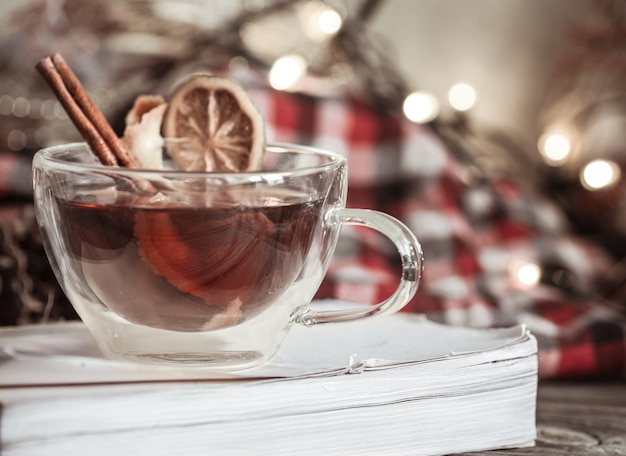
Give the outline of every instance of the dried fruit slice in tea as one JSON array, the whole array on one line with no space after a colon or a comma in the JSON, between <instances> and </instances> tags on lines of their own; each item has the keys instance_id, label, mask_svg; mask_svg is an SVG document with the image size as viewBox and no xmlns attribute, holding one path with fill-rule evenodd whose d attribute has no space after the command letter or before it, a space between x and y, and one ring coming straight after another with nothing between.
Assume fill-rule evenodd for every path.
<instances>
[{"instance_id":1,"label":"dried fruit slice in tea","mask_svg":"<svg viewBox=\"0 0 626 456\"><path fill-rule=\"evenodd\" d=\"M138 240L140 255L154 273L164 278L180 291L202 299L209 307L220 310L203 329L216 328L233 325L243 318L242 307L252 303L262 303L271 282L267 276L267 257L271 258L274 253L275 226L264 214L257 211L242 211L216 208L202 210L168 207L148 209L136 213L134 232Z\"/></svg>"},{"instance_id":2,"label":"dried fruit slice in tea","mask_svg":"<svg viewBox=\"0 0 626 456\"><path fill-rule=\"evenodd\" d=\"M152 266L156 273L167 278L180 290L222 307L228 304L232 299L240 297L241 289L253 287L259 276L263 255L259 258L255 253L261 253L272 240L275 228L273 223L264 215L258 212L241 212L230 209L216 209L200 211L182 208L142 210L135 215L135 233L142 242L141 254ZM218 282L219 287L207 286Z\"/></svg>"},{"instance_id":3,"label":"dried fruit slice in tea","mask_svg":"<svg viewBox=\"0 0 626 456\"><path fill-rule=\"evenodd\" d=\"M163 133L166 138L187 138L185 142L175 143L171 146L170 155L180 169L187 171L253 171L259 169L263 158L265 147L264 120L245 91L239 84L231 80L207 74L196 74L186 80L173 91L163 124Z\"/></svg>"},{"instance_id":4,"label":"dried fruit slice in tea","mask_svg":"<svg viewBox=\"0 0 626 456\"><path fill-rule=\"evenodd\" d=\"M287 290L301 272L314 234L321 216L322 200L312 202L305 199L286 200L277 205L266 199L267 204L260 203L249 206L236 206L226 199L204 208L177 205L164 201L160 205L150 205L134 209L134 234L137 240L141 262L150 267L151 273L162 278L181 293L181 301L192 297L201 299L207 310L191 315L173 299L167 312L182 319L197 320L207 317L196 329L215 329L235 325L262 312Z\"/></svg>"}]
</instances>

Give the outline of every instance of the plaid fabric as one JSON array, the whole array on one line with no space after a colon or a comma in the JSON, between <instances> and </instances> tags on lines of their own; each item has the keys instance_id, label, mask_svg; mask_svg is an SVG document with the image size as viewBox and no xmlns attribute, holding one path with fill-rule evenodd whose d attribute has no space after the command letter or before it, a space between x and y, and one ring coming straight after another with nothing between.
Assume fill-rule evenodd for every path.
<instances>
[{"instance_id":1,"label":"plaid fabric","mask_svg":"<svg viewBox=\"0 0 626 456\"><path fill-rule=\"evenodd\" d=\"M416 125L347 96L317 97L273 91L244 78L247 87L266 120L268 140L312 145L345 154L349 165L348 206L381 210L400 219L416 233L425 251L426 269L422 287L404 311L424 313L431 319L454 325L489 327L525 323L539 341L541 378L624 377L626 372L626 283L608 284L614 261L598 247L571 234L561 212L550 201L511 178L483 172L467 155L451 146L428 127ZM30 209L30 157L0 154L0 219L2 223L2 258L19 249L27 253L10 268L1 269L4 286L0 288L0 307L3 321L15 321L17 312L41 315L54 295L51 318L74 318L71 308L51 286L54 280L46 263ZM344 229L332 266L316 298L336 298L375 304L390 295L398 283L400 264L394 246L371 230L348 226ZM520 264L536 264L543 270L541 283L530 286L522 284L515 273ZM11 295L24 302L10 304L4 293L17 288ZM25 213L30 221L31 230L24 230Z\"/></svg>"},{"instance_id":2,"label":"plaid fabric","mask_svg":"<svg viewBox=\"0 0 626 456\"><path fill-rule=\"evenodd\" d=\"M414 231L423 247L426 263L423 286L404 311L425 313L431 319L449 324L479 327L525 324L539 340L540 377L553 378L625 376L626 371L626 320L624 316L626 285L622 284L612 291L613 300L604 294L604 280L609 274L614 261L597 247L571 234L560 210L547 199L507 177L482 173L477 165L447 144L430 129L378 110L350 97L317 97L253 88L248 84L252 96L267 121L269 141L308 144L342 153L347 157L349 168L348 206L381 210L398 218ZM327 277L318 294L318 298L332 297L373 304L390 295L397 285L400 267L397 253L387 240L371 230L346 226ZM535 264L541 268L541 282L525 286L516 273L523 264Z\"/></svg>"}]
</instances>

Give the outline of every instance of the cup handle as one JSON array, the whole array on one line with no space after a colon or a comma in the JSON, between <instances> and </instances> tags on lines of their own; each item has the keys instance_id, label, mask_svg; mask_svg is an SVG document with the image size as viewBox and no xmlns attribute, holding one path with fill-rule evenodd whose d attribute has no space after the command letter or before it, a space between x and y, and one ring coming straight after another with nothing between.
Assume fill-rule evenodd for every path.
<instances>
[{"instance_id":1,"label":"cup handle","mask_svg":"<svg viewBox=\"0 0 626 456\"><path fill-rule=\"evenodd\" d=\"M387 214L375 210L344 208L338 207L328 212L326 219L326 224L346 224L366 226L379 232L389 238L395 245L400 256L402 265L400 282L397 288L391 296L377 305L360 307L353 309L325 311L315 311L309 308L296 317L295 322L307 326L324 323L352 321L396 312L405 306L415 294L421 283L424 269L424 262L422 248L414 234L402 222Z\"/></svg>"}]
</instances>

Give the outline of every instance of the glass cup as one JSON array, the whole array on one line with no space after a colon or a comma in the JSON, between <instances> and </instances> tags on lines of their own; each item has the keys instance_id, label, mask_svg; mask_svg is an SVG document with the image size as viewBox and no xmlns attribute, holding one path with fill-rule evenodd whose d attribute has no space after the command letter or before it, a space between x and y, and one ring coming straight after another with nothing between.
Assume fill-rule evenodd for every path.
<instances>
[{"instance_id":1,"label":"glass cup","mask_svg":"<svg viewBox=\"0 0 626 456\"><path fill-rule=\"evenodd\" d=\"M414 296L423 275L422 250L414 235L399 220L378 211L346 208L347 176L346 159L339 154L308 147L286 144L268 145L261 171L233 173L185 172L174 170L141 170L101 165L86 145L78 143L39 150L33 160L35 209L47 254L61 287L107 357L144 362L200 367L228 371L252 367L270 358L294 323L308 326L330 322L342 322L370 318L398 311ZM339 311L314 311L309 306L328 269L343 224L363 225L378 231L389 238L397 248L402 266L397 289L389 298L374 306L359 306Z\"/></svg>"}]
</instances>

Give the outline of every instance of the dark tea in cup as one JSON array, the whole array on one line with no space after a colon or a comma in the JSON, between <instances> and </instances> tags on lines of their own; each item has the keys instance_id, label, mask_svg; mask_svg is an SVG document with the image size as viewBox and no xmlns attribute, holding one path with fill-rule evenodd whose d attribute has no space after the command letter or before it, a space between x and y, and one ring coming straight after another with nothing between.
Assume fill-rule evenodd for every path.
<instances>
[{"instance_id":1,"label":"dark tea in cup","mask_svg":"<svg viewBox=\"0 0 626 456\"><path fill-rule=\"evenodd\" d=\"M110 189L109 194L92 203L93 196L69 200L54 198L55 210L63 222L69 261L101 302L129 322L176 331L199 331L236 325L260 312L288 289L301 272L315 231L321 226L322 199L310 200L310 195L253 189L246 192L239 191L234 202L233 192L214 195L198 204L199 196L191 199L196 203L170 202L166 198L143 197Z\"/></svg>"}]
</instances>

